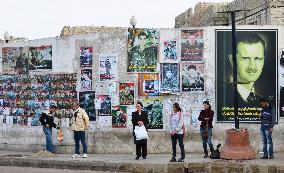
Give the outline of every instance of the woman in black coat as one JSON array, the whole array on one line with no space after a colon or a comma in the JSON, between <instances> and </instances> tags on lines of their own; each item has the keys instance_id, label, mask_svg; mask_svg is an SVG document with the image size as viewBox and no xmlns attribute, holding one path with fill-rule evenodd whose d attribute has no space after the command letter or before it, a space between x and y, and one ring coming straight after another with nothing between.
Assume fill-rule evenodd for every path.
<instances>
[{"instance_id":1,"label":"woman in black coat","mask_svg":"<svg viewBox=\"0 0 284 173\"><path fill-rule=\"evenodd\" d=\"M134 132L135 126L140 126L144 125L147 131L148 122L149 124L148 116L147 112L143 111L142 112L143 106L144 105L140 102L137 102L136 107L136 111L132 113L132 118L133 130L134 142L136 145L136 156L137 154L136 160L138 160L141 155L141 148L142 150L142 155L143 159L146 159L147 153L147 139L140 140L136 140L136 137Z\"/></svg>"}]
</instances>

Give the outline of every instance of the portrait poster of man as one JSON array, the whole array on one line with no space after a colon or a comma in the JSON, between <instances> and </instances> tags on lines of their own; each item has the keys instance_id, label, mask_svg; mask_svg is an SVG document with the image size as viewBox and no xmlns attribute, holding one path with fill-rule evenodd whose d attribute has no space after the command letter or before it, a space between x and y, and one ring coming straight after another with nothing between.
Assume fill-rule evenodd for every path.
<instances>
[{"instance_id":1,"label":"portrait poster of man","mask_svg":"<svg viewBox=\"0 0 284 173\"><path fill-rule=\"evenodd\" d=\"M239 112L239 119L243 122L258 122L260 119L260 110L259 102L261 98L265 98L275 108L277 108L278 89L277 84L277 52L278 48L277 41L277 30L237 30L236 34L237 52L236 59L237 57L237 82L238 80L237 88ZM232 49L231 30L216 30L216 85L217 121L234 121L234 113L233 109L234 103L234 94L232 82L233 82L232 67L233 62L232 55Z\"/></svg>"},{"instance_id":2,"label":"portrait poster of man","mask_svg":"<svg viewBox=\"0 0 284 173\"><path fill-rule=\"evenodd\" d=\"M80 67L92 67L93 52L93 48L91 47L80 47Z\"/></svg>"},{"instance_id":3,"label":"portrait poster of man","mask_svg":"<svg viewBox=\"0 0 284 173\"><path fill-rule=\"evenodd\" d=\"M163 129L163 97L159 96L155 96L153 97L146 97L142 99L142 102L144 106L143 110L146 111L147 111L148 115L149 122L148 127L148 129Z\"/></svg>"},{"instance_id":4,"label":"portrait poster of man","mask_svg":"<svg viewBox=\"0 0 284 173\"><path fill-rule=\"evenodd\" d=\"M84 92L79 92L79 99L80 107L85 110L86 113L88 114L90 122L91 121L96 121L96 112L94 100L95 98L95 91L82 91Z\"/></svg>"},{"instance_id":5,"label":"portrait poster of man","mask_svg":"<svg viewBox=\"0 0 284 173\"><path fill-rule=\"evenodd\" d=\"M6 74L28 74L28 47L3 47L2 50L2 65L3 73Z\"/></svg>"},{"instance_id":6,"label":"portrait poster of man","mask_svg":"<svg viewBox=\"0 0 284 173\"><path fill-rule=\"evenodd\" d=\"M203 59L204 40L203 39L203 30L181 30L181 61L202 61Z\"/></svg>"},{"instance_id":7,"label":"portrait poster of man","mask_svg":"<svg viewBox=\"0 0 284 173\"><path fill-rule=\"evenodd\" d=\"M92 90L92 69L82 69L81 72L81 90Z\"/></svg>"},{"instance_id":8,"label":"portrait poster of man","mask_svg":"<svg viewBox=\"0 0 284 173\"><path fill-rule=\"evenodd\" d=\"M113 53L111 54L100 54L99 58L100 62L100 81L116 81L117 79L118 72L117 69L117 54Z\"/></svg>"},{"instance_id":9,"label":"portrait poster of man","mask_svg":"<svg viewBox=\"0 0 284 173\"><path fill-rule=\"evenodd\" d=\"M205 83L204 76L204 64L202 63L194 63L185 62L181 63L181 74L182 78L181 82L182 88L182 92L204 92L204 81Z\"/></svg>"},{"instance_id":10,"label":"portrait poster of man","mask_svg":"<svg viewBox=\"0 0 284 173\"><path fill-rule=\"evenodd\" d=\"M135 84L132 82L129 82L125 83L119 83L119 97L120 105L134 105L134 95L135 91L134 90Z\"/></svg>"},{"instance_id":11,"label":"portrait poster of man","mask_svg":"<svg viewBox=\"0 0 284 173\"><path fill-rule=\"evenodd\" d=\"M29 70L52 70L52 47L50 44L49 46L31 47L29 49Z\"/></svg>"},{"instance_id":12,"label":"portrait poster of man","mask_svg":"<svg viewBox=\"0 0 284 173\"><path fill-rule=\"evenodd\" d=\"M127 116L127 106L113 106L112 109L112 127L115 128L126 128Z\"/></svg>"},{"instance_id":13,"label":"portrait poster of man","mask_svg":"<svg viewBox=\"0 0 284 173\"><path fill-rule=\"evenodd\" d=\"M284 49L282 49L281 54L280 60L279 73L279 78L280 94L280 117L284 117Z\"/></svg>"},{"instance_id":14,"label":"portrait poster of man","mask_svg":"<svg viewBox=\"0 0 284 173\"><path fill-rule=\"evenodd\" d=\"M101 109L97 112L99 112L98 115L101 116L111 116L111 97L110 97L107 95L99 95L97 96L100 101L101 107L100 105Z\"/></svg>"},{"instance_id":15,"label":"portrait poster of man","mask_svg":"<svg viewBox=\"0 0 284 173\"><path fill-rule=\"evenodd\" d=\"M156 72L157 70L157 57L158 37L159 33L158 30L154 29L135 29L132 28L128 29L128 57L127 72Z\"/></svg>"},{"instance_id":16,"label":"portrait poster of man","mask_svg":"<svg viewBox=\"0 0 284 173\"><path fill-rule=\"evenodd\" d=\"M161 71L160 73L161 77L160 78L161 82L160 91L163 92L179 92L180 90L180 82L179 77L180 79L179 72L179 64L177 63L162 63L161 66Z\"/></svg>"},{"instance_id":17,"label":"portrait poster of man","mask_svg":"<svg viewBox=\"0 0 284 173\"><path fill-rule=\"evenodd\" d=\"M164 46L164 61L176 61L178 60L177 55L177 45L176 41L164 41L163 48Z\"/></svg>"},{"instance_id":18,"label":"portrait poster of man","mask_svg":"<svg viewBox=\"0 0 284 173\"><path fill-rule=\"evenodd\" d=\"M157 73L146 73L142 74L138 74L138 95L141 96L154 96L159 95L159 74Z\"/></svg>"}]
</instances>

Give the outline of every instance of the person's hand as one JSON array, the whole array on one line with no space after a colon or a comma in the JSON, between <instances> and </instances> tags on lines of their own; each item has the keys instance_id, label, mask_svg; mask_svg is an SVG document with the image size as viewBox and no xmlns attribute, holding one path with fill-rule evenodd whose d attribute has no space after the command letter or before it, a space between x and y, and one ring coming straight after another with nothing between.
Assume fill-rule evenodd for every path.
<instances>
[{"instance_id":1,"label":"person's hand","mask_svg":"<svg viewBox=\"0 0 284 173\"><path fill-rule=\"evenodd\" d=\"M269 129L269 130L271 134L273 132L273 128Z\"/></svg>"},{"instance_id":2,"label":"person's hand","mask_svg":"<svg viewBox=\"0 0 284 173\"><path fill-rule=\"evenodd\" d=\"M49 124L45 124L47 125L44 127L49 128Z\"/></svg>"},{"instance_id":3,"label":"person's hand","mask_svg":"<svg viewBox=\"0 0 284 173\"><path fill-rule=\"evenodd\" d=\"M171 135L175 135L176 134L176 130L172 130L174 131L171 131Z\"/></svg>"}]
</instances>

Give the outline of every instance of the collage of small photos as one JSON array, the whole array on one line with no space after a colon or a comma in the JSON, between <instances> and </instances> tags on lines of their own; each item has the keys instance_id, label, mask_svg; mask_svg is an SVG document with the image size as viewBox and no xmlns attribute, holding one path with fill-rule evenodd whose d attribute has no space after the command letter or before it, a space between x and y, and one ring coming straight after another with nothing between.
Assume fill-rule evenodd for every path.
<instances>
[{"instance_id":1,"label":"collage of small photos","mask_svg":"<svg viewBox=\"0 0 284 173\"><path fill-rule=\"evenodd\" d=\"M8 124L15 124L35 126L40 125L39 119L43 111L46 111L51 104L57 105L59 110L56 115L59 118L71 118L70 114L67 115L66 112L70 112L72 103L77 100L76 84L77 78L77 74L54 74L50 73L52 69L52 46L42 46L38 47L6 47L2 48L2 52L3 62L2 60L3 73L0 77L0 113L3 123Z\"/></svg>"}]
</instances>

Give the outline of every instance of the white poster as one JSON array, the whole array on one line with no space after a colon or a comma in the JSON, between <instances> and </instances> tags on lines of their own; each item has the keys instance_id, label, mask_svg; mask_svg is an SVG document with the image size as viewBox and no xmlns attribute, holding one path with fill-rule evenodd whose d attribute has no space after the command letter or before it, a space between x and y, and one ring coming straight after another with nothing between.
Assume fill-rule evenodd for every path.
<instances>
[{"instance_id":1,"label":"white poster","mask_svg":"<svg viewBox=\"0 0 284 173\"><path fill-rule=\"evenodd\" d=\"M117 73L118 75L117 66L117 55L116 53L112 53L110 54L101 54L99 55L100 65L100 71L99 69L100 75L100 81L116 81L117 79Z\"/></svg>"}]
</instances>

